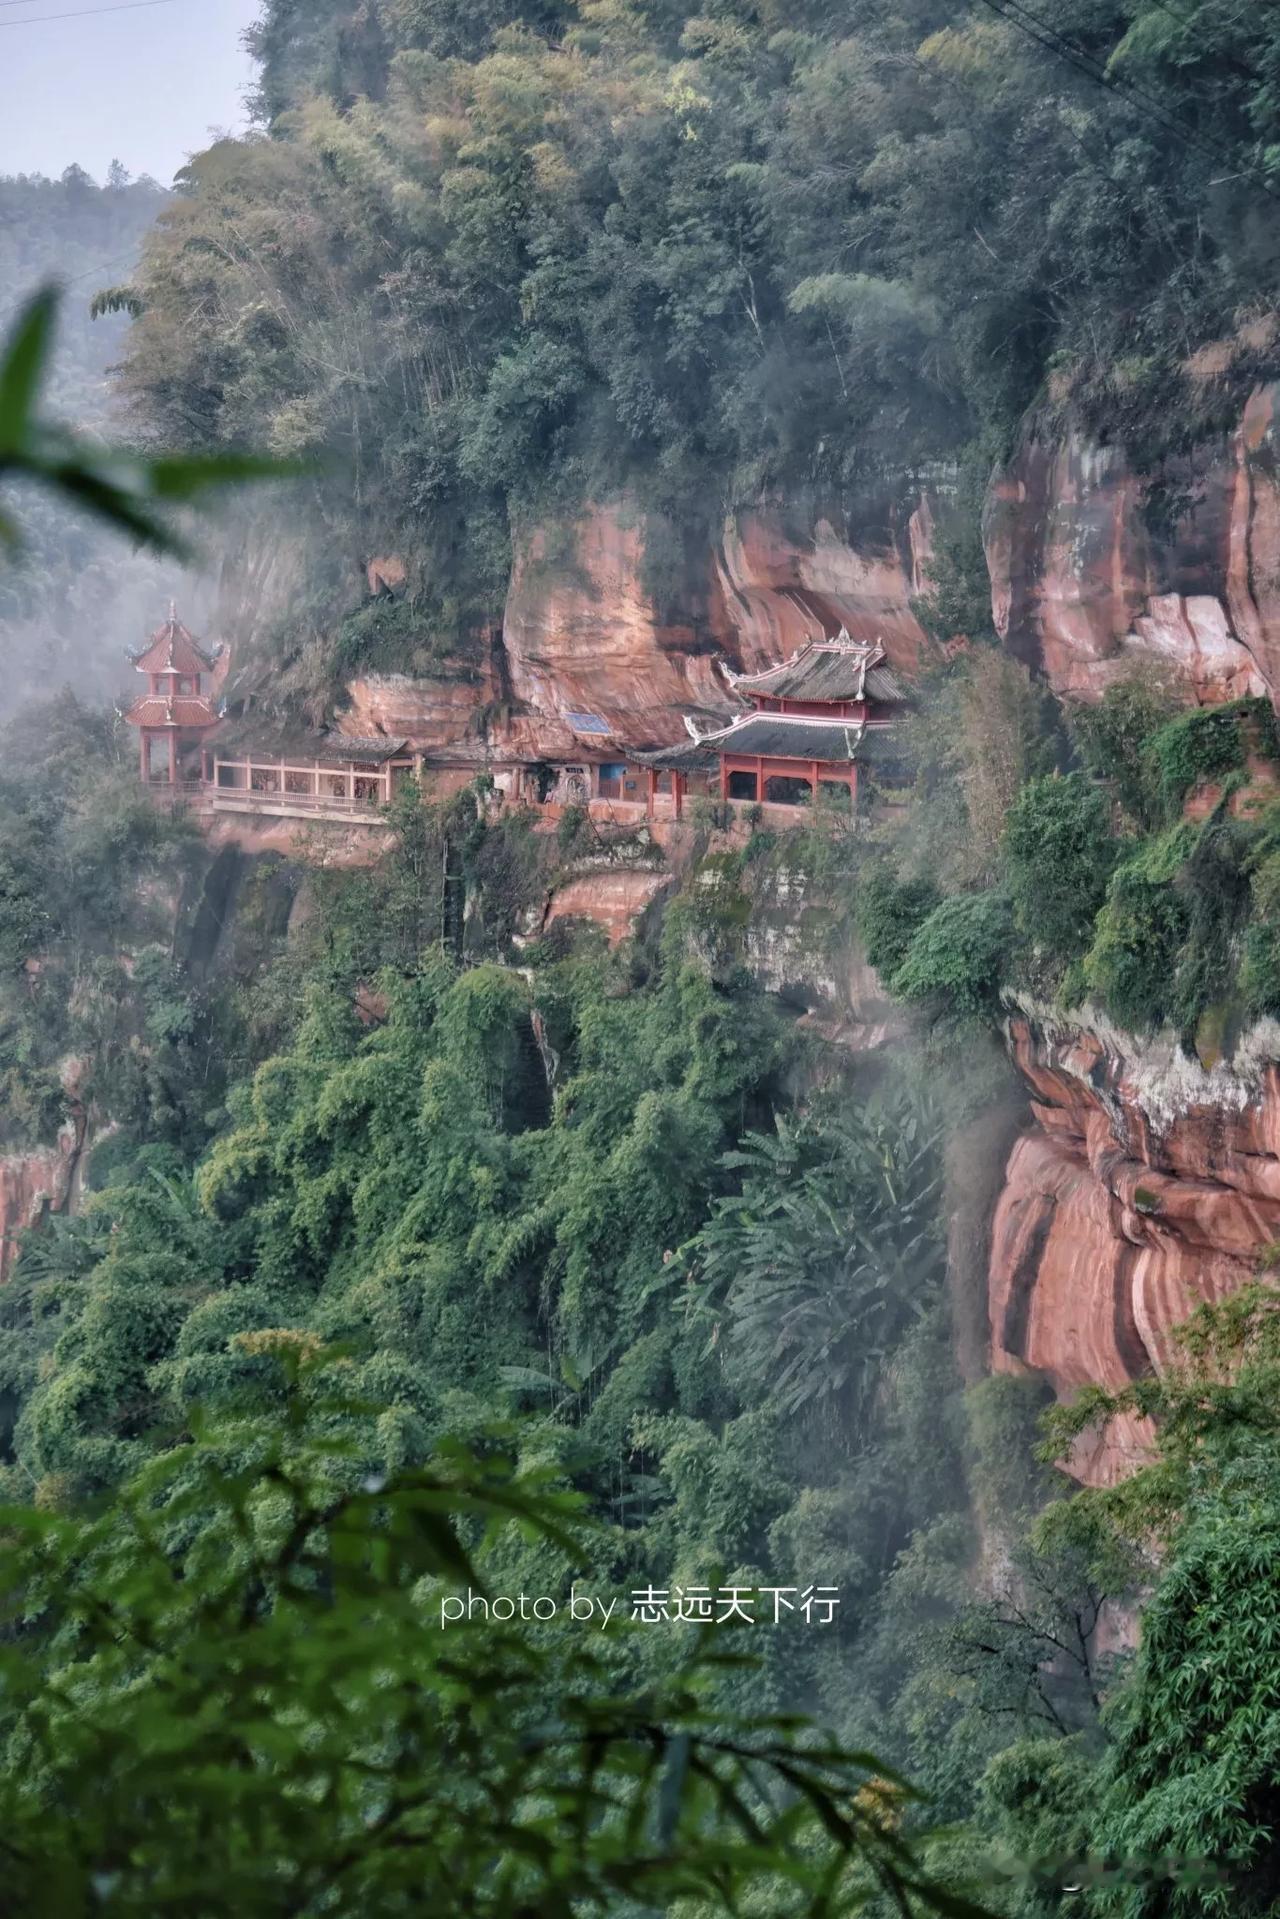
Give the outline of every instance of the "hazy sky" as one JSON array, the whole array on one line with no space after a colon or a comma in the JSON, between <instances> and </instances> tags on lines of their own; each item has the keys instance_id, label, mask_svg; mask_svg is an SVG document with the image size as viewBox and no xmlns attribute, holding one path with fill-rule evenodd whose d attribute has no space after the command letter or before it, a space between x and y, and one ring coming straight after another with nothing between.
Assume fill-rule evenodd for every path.
<instances>
[{"instance_id":1,"label":"hazy sky","mask_svg":"<svg viewBox=\"0 0 1280 1919\"><path fill-rule=\"evenodd\" d=\"M0 174L37 172L55 176L74 161L99 180L117 156L132 173L149 173L166 185L188 154L210 144L211 130L236 130L244 125L243 94L253 71L238 41L259 10L258 0L157 0L128 6L121 0L0 0Z\"/></svg>"}]
</instances>

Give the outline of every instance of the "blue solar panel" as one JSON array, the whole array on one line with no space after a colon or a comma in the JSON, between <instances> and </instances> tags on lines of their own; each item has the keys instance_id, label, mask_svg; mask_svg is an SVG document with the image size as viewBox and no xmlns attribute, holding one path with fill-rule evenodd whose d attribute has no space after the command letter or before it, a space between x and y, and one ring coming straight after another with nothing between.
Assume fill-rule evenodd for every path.
<instances>
[{"instance_id":1,"label":"blue solar panel","mask_svg":"<svg viewBox=\"0 0 1280 1919\"><path fill-rule=\"evenodd\" d=\"M567 711L567 718L573 730L584 734L605 735L610 733L611 729L607 722L596 714Z\"/></svg>"}]
</instances>

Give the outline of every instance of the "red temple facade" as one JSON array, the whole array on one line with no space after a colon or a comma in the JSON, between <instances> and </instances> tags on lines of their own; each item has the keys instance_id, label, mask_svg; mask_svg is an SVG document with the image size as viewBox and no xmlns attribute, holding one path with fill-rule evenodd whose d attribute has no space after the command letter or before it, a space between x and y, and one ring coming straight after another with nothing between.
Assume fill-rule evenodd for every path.
<instances>
[{"instance_id":1,"label":"red temple facade","mask_svg":"<svg viewBox=\"0 0 1280 1919\"><path fill-rule=\"evenodd\" d=\"M193 773L190 761L219 719L203 681L214 670L215 656L203 649L176 617L176 608L171 601L168 620L154 633L143 650L130 656L136 671L148 677L148 691L139 697L125 715L126 721L140 730L140 772L145 783L176 787L189 778L199 779L203 770L197 757Z\"/></svg>"},{"instance_id":2,"label":"red temple facade","mask_svg":"<svg viewBox=\"0 0 1280 1919\"><path fill-rule=\"evenodd\" d=\"M285 727L252 709L221 718L219 690L227 661L222 649L206 650L179 620L171 603L168 619L131 660L149 684L125 716L139 732L141 777L160 801L193 801L204 814L235 813L303 819L314 815L349 824L382 823L398 788L413 778L434 798L455 791L486 771L493 802L535 806L552 817L571 804L617 826L660 817L680 821L690 792L728 802L804 805L828 792L857 805L860 761L874 763L879 782L892 787L900 771L891 722L908 697L888 665L882 644L838 636L813 640L782 664L751 674L724 673L743 709L727 725L713 709L685 715L686 739L655 750L628 749L601 714L570 712L571 754L537 761L511 741L503 748L471 741L444 750L401 736L348 734L337 728Z\"/></svg>"},{"instance_id":3,"label":"red temple facade","mask_svg":"<svg viewBox=\"0 0 1280 1919\"><path fill-rule=\"evenodd\" d=\"M725 673L733 690L750 705L726 727L704 732L686 718L690 742L646 757L655 773L668 771L677 790L696 772L717 772L720 799L754 802L808 803L824 789L847 793L856 805L859 761L875 733L883 733L908 695L887 665L883 647L877 642L854 641L843 629L835 638L813 641L780 665L755 674Z\"/></svg>"}]
</instances>

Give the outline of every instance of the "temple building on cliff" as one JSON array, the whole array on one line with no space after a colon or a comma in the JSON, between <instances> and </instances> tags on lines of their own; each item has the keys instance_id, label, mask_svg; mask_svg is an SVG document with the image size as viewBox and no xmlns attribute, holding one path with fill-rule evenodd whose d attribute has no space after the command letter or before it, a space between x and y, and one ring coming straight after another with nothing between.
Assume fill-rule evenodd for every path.
<instances>
[{"instance_id":1,"label":"temple building on cliff","mask_svg":"<svg viewBox=\"0 0 1280 1919\"><path fill-rule=\"evenodd\" d=\"M148 677L149 689L132 704L125 716L127 723L140 729L140 773L144 782L176 788L185 783L198 783L204 772L199 756L202 743L219 721L211 699L204 687L205 677L213 673L217 656L203 649L177 618L175 604L170 602L169 617L138 653L129 655L136 671Z\"/></svg>"},{"instance_id":2,"label":"temple building on cliff","mask_svg":"<svg viewBox=\"0 0 1280 1919\"><path fill-rule=\"evenodd\" d=\"M492 805L522 806L553 819L572 805L615 827L681 817L690 792L743 804L806 805L825 794L856 807L860 764L880 762L883 777L893 780L892 722L908 696L888 665L882 643L838 635L812 639L782 664L749 674L720 668L727 695L708 685L700 707L591 711L559 707L560 689L550 684L538 706L510 702L494 725L449 731L430 710L390 710L386 731L373 730L382 716L361 712L326 729L280 723L243 694L226 715L220 693L229 658L223 648L208 650L180 622L171 603L168 619L131 660L149 684L125 716L139 730L141 778L162 799L189 796L201 811L385 826L385 810L402 784L413 778L438 800L484 776ZM687 737L674 745L650 747L682 714Z\"/></svg>"},{"instance_id":3,"label":"temple building on cliff","mask_svg":"<svg viewBox=\"0 0 1280 1919\"><path fill-rule=\"evenodd\" d=\"M226 661L221 648L210 651L179 621L172 601L167 619L142 650L129 656L136 671L148 677L148 688L125 713L126 722L139 729L141 778L158 796L201 793L222 810L258 810L294 814L312 811L364 820L374 808L389 803L398 780L415 771L417 763L405 740L283 731L270 725L230 722L220 715L207 682Z\"/></svg>"},{"instance_id":4,"label":"temple building on cliff","mask_svg":"<svg viewBox=\"0 0 1280 1919\"><path fill-rule=\"evenodd\" d=\"M733 691L749 705L727 725L706 732L686 717L689 741L643 757L651 770L651 787L665 772L673 783L677 816L691 777L713 778L722 800L807 805L824 791L848 795L856 806L859 760L881 758L886 732L908 695L887 664L881 643L853 640L843 628L834 638L812 640L782 664L753 674L724 673Z\"/></svg>"}]
</instances>

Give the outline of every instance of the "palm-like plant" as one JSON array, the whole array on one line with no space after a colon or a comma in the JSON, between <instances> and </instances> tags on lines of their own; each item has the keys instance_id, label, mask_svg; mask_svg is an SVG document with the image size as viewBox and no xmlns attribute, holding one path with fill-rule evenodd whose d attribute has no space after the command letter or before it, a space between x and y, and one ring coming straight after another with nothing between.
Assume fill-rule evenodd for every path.
<instances>
[{"instance_id":1,"label":"palm-like plant","mask_svg":"<svg viewBox=\"0 0 1280 1919\"><path fill-rule=\"evenodd\" d=\"M886 1361L935 1298L945 1262L940 1202L942 1172L938 1121L925 1105L901 1094L888 1093L834 1117L779 1118L774 1135L750 1135L743 1149L726 1156L724 1164L743 1179L740 1193L721 1202L691 1248L698 1263L697 1301L713 1324L713 1338L726 1337L729 1363L744 1379L765 1385L782 1412L795 1413L825 1401L856 1426L864 1422Z\"/></svg>"}]
</instances>

